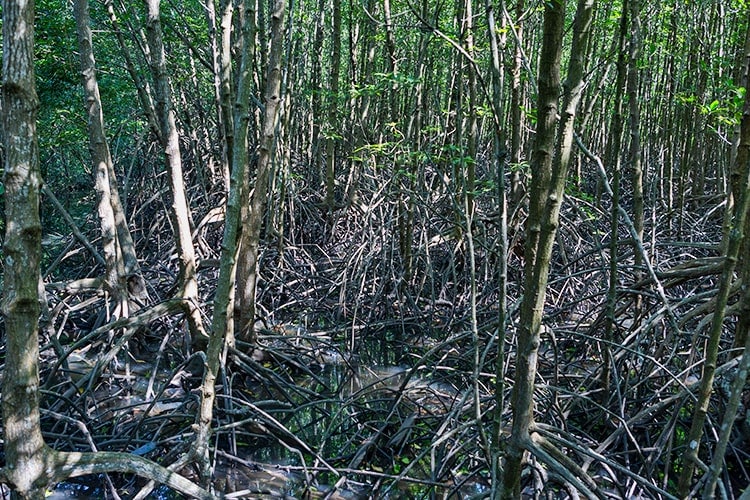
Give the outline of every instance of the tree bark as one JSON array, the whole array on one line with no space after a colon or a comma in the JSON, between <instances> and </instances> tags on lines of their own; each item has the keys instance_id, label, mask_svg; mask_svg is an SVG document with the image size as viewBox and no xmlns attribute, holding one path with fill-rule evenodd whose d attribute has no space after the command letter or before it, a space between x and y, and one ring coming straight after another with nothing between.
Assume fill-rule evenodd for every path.
<instances>
[{"instance_id":1,"label":"tree bark","mask_svg":"<svg viewBox=\"0 0 750 500\"><path fill-rule=\"evenodd\" d=\"M733 344L735 348L743 348L747 343L750 332L750 240L746 237L741 249L739 265L741 270L741 277L743 284L743 291L735 337ZM729 193L731 196L728 200L728 206L738 203L742 195L742 180L747 178L750 167L748 145L743 146L740 133L740 142L734 154L734 159ZM743 54L742 85L747 89L750 81L750 27L746 36ZM746 236L750 233L750 228L746 222L745 232Z\"/></svg>"},{"instance_id":2,"label":"tree bark","mask_svg":"<svg viewBox=\"0 0 750 500\"><path fill-rule=\"evenodd\" d=\"M478 139L477 98L477 77L475 69L472 64L465 62L464 66L466 73L468 101L468 111L466 137L466 153L462 161L465 165L465 195L467 201L466 205L469 212L468 216L473 216L476 178L477 148ZM463 26L462 32L465 31L464 47L467 53L473 58L475 53L474 30L474 16L472 0L465 0Z\"/></svg>"},{"instance_id":3,"label":"tree bark","mask_svg":"<svg viewBox=\"0 0 750 500\"><path fill-rule=\"evenodd\" d=\"M160 125L160 137L169 170L170 185L172 194L172 213L175 223L175 236L180 268L179 283L181 296L187 302L187 315L193 343L203 342L207 337L203 325L199 304L195 251L193 244L190 223L190 209L187 202L184 182L179 140L166 66L166 56L163 44L160 16L160 0L148 0L147 31L147 38L151 54L151 68L155 87L157 115Z\"/></svg>"},{"instance_id":4,"label":"tree bark","mask_svg":"<svg viewBox=\"0 0 750 500\"><path fill-rule=\"evenodd\" d=\"M12 497L23 499L43 499L45 495L45 457L48 450L43 440L40 427L39 400L38 342L37 337L40 304L39 300L41 229L39 209L39 191L40 187L39 154L36 138L36 118L39 105L34 80L34 3L15 0L4 0L2 4L3 14L3 128L5 144L4 178L6 211L5 237L3 250L5 259L3 296L1 306L5 320L6 346L2 391L2 407L4 432L5 478L12 488Z\"/></svg>"},{"instance_id":5,"label":"tree bark","mask_svg":"<svg viewBox=\"0 0 750 500\"><path fill-rule=\"evenodd\" d=\"M248 154L249 147L255 150L256 136L251 142L249 134L251 115L249 103L253 88L255 69L255 45L249 41L254 40L257 27L255 23L255 6L253 1L245 3L245 14L242 28L244 41L248 39L248 43L243 43L243 52L238 85L238 92L233 120L234 151L232 153L233 160L232 169L245 169L242 188L242 204L240 214L240 227L238 245L241 250L246 243L244 239L248 237L244 222L248 219L251 208L249 203L252 187L250 180L250 172L256 166ZM242 336L245 325L253 326L255 311L255 289L248 284L250 272L248 268L251 264L240 255L235 273L235 286L234 311L230 310L232 317L227 323L227 344L234 345L236 331Z\"/></svg>"},{"instance_id":6,"label":"tree bark","mask_svg":"<svg viewBox=\"0 0 750 500\"><path fill-rule=\"evenodd\" d=\"M485 0L485 15L487 23L491 57L492 97L491 109L493 110L492 130L494 167L496 171L497 193L497 212L499 231L494 256L497 262L498 309L496 343L497 359L495 365L495 411L493 415L493 429L491 437L491 455L490 474L494 485L498 485L498 479L501 475L500 464L502 441L502 416L505 410L505 353L507 313L507 291L508 271L507 260L508 248L507 225L507 201L505 189L505 165L507 154L504 131L501 125L503 118L503 92L504 76L501 54L506 45L506 35L498 36L493 0ZM501 2L501 10L505 9L504 2ZM502 27L506 26L503 20ZM494 490L495 496L498 490Z\"/></svg>"},{"instance_id":7,"label":"tree bark","mask_svg":"<svg viewBox=\"0 0 750 500\"><path fill-rule=\"evenodd\" d=\"M690 494L694 470L699 460L699 454L705 420L708 414L710 399L713 392L713 385L727 305L743 240L743 234L746 227L748 209L750 208L750 155L750 96L746 94L741 129L740 142L735 160L734 172L741 172L744 176L743 181L736 177L734 194L738 197L731 221L726 230L722 247L726 249L724 263L711 324L710 332L706 345L702 375L690 429L687 438L687 448L683 456L683 469L679 479L677 492L680 497L685 498ZM720 463L713 462L711 467L715 474ZM750 51L745 53L746 62L750 63ZM747 356L747 339L745 339L745 352L743 359ZM723 450L719 448L721 455L717 460L723 460ZM710 487L715 487L715 477L711 481ZM731 423L725 420L725 425L731 427ZM739 322L738 329L744 326ZM750 29L747 38L750 39ZM748 363L745 358L742 363Z\"/></svg>"},{"instance_id":8,"label":"tree bark","mask_svg":"<svg viewBox=\"0 0 750 500\"><path fill-rule=\"evenodd\" d=\"M520 479L524 452L530 449L532 444L534 393L541 325L551 256L557 230L574 135L573 127L577 108L583 89L583 78L594 0L579 0L576 14L568 75L565 81L556 150L553 155L559 86L559 72L565 14L565 1L545 3L544 28L544 39L540 61L537 141L532 161L532 196L529 207L534 206L534 212L530 211L527 227L528 237L525 252L527 259L524 280L524 294L521 306L519 326L517 363L512 403L513 421L501 494L503 498L520 498Z\"/></svg>"},{"instance_id":9,"label":"tree bark","mask_svg":"<svg viewBox=\"0 0 750 500\"><path fill-rule=\"evenodd\" d=\"M333 4L332 13L333 30L331 38L332 45L328 104L327 113L326 154L325 187L325 205L328 216L332 222L332 216L336 206L335 194L336 166L336 146L342 134L340 130L338 105L339 95L339 84L341 60L341 0L332 0Z\"/></svg>"},{"instance_id":10,"label":"tree bark","mask_svg":"<svg viewBox=\"0 0 750 500\"><path fill-rule=\"evenodd\" d=\"M230 170L233 163L232 155L234 148L234 130L233 115L231 107L233 93L232 84L232 66L231 62L232 54L231 42L233 11L233 2L229 0L223 0L220 5L220 44L218 58L218 76L220 120L222 127L225 160L222 175L225 188L228 192L230 183Z\"/></svg>"},{"instance_id":11,"label":"tree bark","mask_svg":"<svg viewBox=\"0 0 750 500\"><path fill-rule=\"evenodd\" d=\"M97 86L96 93L99 111L97 116L95 108L90 110L90 119L101 122L101 135L106 151L101 151L103 159L110 158L106 162L109 185L109 200L112 210L117 239L116 243L124 269L124 276L129 299L131 299L129 309L134 310L148 301L148 295L146 285L137 256L134 242L129 227L125 208L120 197L116 180L114 165L110 155L103 122L101 100L98 96L98 87L94 70L92 70L92 83ZM146 85L136 71L120 30L111 0L106 0L105 4L113 29L126 61L126 66L136 86L142 106L152 129L156 130L156 121L152 104ZM90 29L88 28L88 46L92 47ZM92 53L91 58L91 67L96 68ZM92 106L89 100L87 106Z\"/></svg>"},{"instance_id":12,"label":"tree bark","mask_svg":"<svg viewBox=\"0 0 750 500\"><path fill-rule=\"evenodd\" d=\"M102 236L103 255L106 263L105 276L107 292L111 294L118 311L114 314L115 318L128 315L127 306L127 290L124 264L121 258L122 252L116 237L116 223L110 195L112 180L109 175L113 170L112 159L104 131L104 122L98 84L96 77L95 60L93 52L88 0L75 0L73 5L77 28L79 52L81 64L81 71L88 125L89 147L98 201L97 209L99 217Z\"/></svg>"},{"instance_id":13,"label":"tree bark","mask_svg":"<svg viewBox=\"0 0 750 500\"><path fill-rule=\"evenodd\" d=\"M511 121L510 130L510 163L512 167L510 193L510 200L511 212L522 202L524 188L521 176L521 163L523 156L523 139L524 117L522 110L522 105L524 98L524 89L521 79L521 70L523 63L523 48L521 44L523 35L523 25L520 19L524 9L525 0L517 0L515 13L518 25L515 29L516 40L511 75L510 117ZM506 11L504 5L502 11Z\"/></svg>"},{"instance_id":14,"label":"tree bark","mask_svg":"<svg viewBox=\"0 0 750 500\"><path fill-rule=\"evenodd\" d=\"M536 142L531 158L532 181L526 230L527 236L524 253L526 259L524 296L521 308L522 314L518 338L517 363L511 402L513 414L512 432L503 473L503 482L500 496L505 499L519 498L523 457L530 441L530 430L533 424L533 394L535 385L536 367L544 289L539 282L534 283L533 271L538 258L537 251L546 199L550 186L552 163L554 155L555 134L558 118L558 98L560 90L560 64L565 13L565 1L545 3L543 35L543 42L540 59L538 85Z\"/></svg>"},{"instance_id":15,"label":"tree bark","mask_svg":"<svg viewBox=\"0 0 750 500\"><path fill-rule=\"evenodd\" d=\"M220 357L227 327L227 315L231 300L231 291L234 285L234 274L241 214L242 189L246 167L235 164L232 170L222 245L219 278L214 303L214 316L206 356L206 366L201 391L201 406L197 423L198 431L194 449L200 462L201 478L204 484L210 481L209 444L215 397L215 382L220 369ZM263 213L268 177L268 170L273 150L276 115L281 99L280 93L281 75L281 56L283 45L283 21L285 5L285 0L275 0L272 16L272 39L267 80L266 99L257 175L249 221L245 222L241 232L249 237L248 244L243 239L243 258L249 260L252 265L248 268L252 273L246 280L252 287L252 298L255 294L258 240ZM238 98L249 99L249 89L243 85L249 85L251 75L244 70L252 66L247 57L250 49L246 47L243 53L240 82L242 86L238 91ZM242 124L247 122L239 119L237 131L241 131ZM246 38L245 43L253 43ZM252 333L252 323L248 328Z\"/></svg>"},{"instance_id":16,"label":"tree bark","mask_svg":"<svg viewBox=\"0 0 750 500\"><path fill-rule=\"evenodd\" d=\"M640 0L629 0L627 4L630 28L630 40L628 70L627 87L629 114L630 140L629 157L632 168L633 200L633 221L639 240L643 240L644 226L644 193L640 127L641 127L639 94L640 76L638 65L641 49L641 32L640 13L641 9ZM643 274L641 269L645 265L637 251L634 257L634 281L639 282ZM639 313L641 298L636 295L636 318Z\"/></svg>"},{"instance_id":17,"label":"tree bark","mask_svg":"<svg viewBox=\"0 0 750 500\"><path fill-rule=\"evenodd\" d=\"M275 145L277 116L281 100L282 54L284 43L283 19L285 6L284 0L276 0L271 17L271 44L268 62L265 96L265 107L261 134L255 183L250 200L250 209L247 213L247 219L242 221L242 233L240 245L240 253L241 267L243 275L240 279L244 284L244 288L241 292L243 300L240 322L242 329L240 334L246 341L253 343L255 339L253 325L255 320L258 258L261 228L268 201L268 184Z\"/></svg>"}]
</instances>

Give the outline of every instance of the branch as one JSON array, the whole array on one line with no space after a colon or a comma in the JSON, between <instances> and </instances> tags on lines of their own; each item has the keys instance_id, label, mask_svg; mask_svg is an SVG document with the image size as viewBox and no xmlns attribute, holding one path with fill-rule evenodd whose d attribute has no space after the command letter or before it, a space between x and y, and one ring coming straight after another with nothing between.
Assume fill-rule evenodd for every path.
<instances>
[{"instance_id":1,"label":"branch","mask_svg":"<svg viewBox=\"0 0 750 500\"><path fill-rule=\"evenodd\" d=\"M95 452L91 453L51 451L48 455L52 462L50 476L51 482L58 482L70 478L91 474L100 474L114 472L134 474L163 484L191 498L214 500L216 496L182 476L152 461L140 456L128 453L118 452Z\"/></svg>"},{"instance_id":2,"label":"branch","mask_svg":"<svg viewBox=\"0 0 750 500\"><path fill-rule=\"evenodd\" d=\"M42 184L41 190L45 196L47 196L57 210L66 222L71 228L73 234L89 251L98 263L104 267L106 267L106 263L104 259L96 249L89 241L86 237L80 230L73 219L60 202L52 191L50 190L46 184Z\"/></svg>"},{"instance_id":3,"label":"branch","mask_svg":"<svg viewBox=\"0 0 750 500\"><path fill-rule=\"evenodd\" d=\"M618 204L617 208L635 243L635 249L640 255L646 267L649 277L654 284L660 299L664 305L670 325L674 331L674 333L679 335L680 331L674 310L669 300L666 295L665 290L655 271L641 239L635 229L634 224L627 212L622 206ZM578 133L574 134L576 143L585 156L596 163L605 190L610 197L613 193L602 160L588 149L583 143Z\"/></svg>"}]
</instances>

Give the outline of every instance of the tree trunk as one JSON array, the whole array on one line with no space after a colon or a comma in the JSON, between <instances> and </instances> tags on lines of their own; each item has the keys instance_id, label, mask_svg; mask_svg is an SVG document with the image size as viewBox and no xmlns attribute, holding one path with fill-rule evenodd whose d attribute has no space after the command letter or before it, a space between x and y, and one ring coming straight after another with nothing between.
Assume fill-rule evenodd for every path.
<instances>
[{"instance_id":1,"label":"tree trunk","mask_svg":"<svg viewBox=\"0 0 750 500\"><path fill-rule=\"evenodd\" d=\"M747 237L750 233L749 221L744 229L746 237L741 249L739 265L741 270L741 278L744 285L744 292L740 304L740 310L738 314L738 320L733 347L742 348L747 344L750 331L750 241ZM728 201L728 206L740 201L742 194L742 181L747 178L750 168L748 144L743 151L740 133L740 142L734 154L734 160L731 172L731 180ZM747 89L750 81L750 27L745 40L742 76L742 85ZM743 159L741 154L746 155Z\"/></svg>"},{"instance_id":2,"label":"tree trunk","mask_svg":"<svg viewBox=\"0 0 750 500\"><path fill-rule=\"evenodd\" d=\"M314 55L321 54L324 40L325 13L326 15L325 0L318 0L318 6L315 19L315 32L313 44L313 55L310 72L311 100L310 133L308 159L312 167L312 184L315 189L319 188L321 178L320 171L322 162L321 131L321 123L323 115L322 103L321 66L323 58Z\"/></svg>"},{"instance_id":3,"label":"tree trunk","mask_svg":"<svg viewBox=\"0 0 750 500\"><path fill-rule=\"evenodd\" d=\"M255 183L250 201L250 209L247 215L247 219L242 221L242 233L240 247L240 257L243 275L241 279L246 283L242 293L244 300L241 320L242 330L241 335L248 341L254 343L254 333L253 326L256 308L257 273L261 228L267 204L269 178L275 145L277 116L281 102L282 52L284 44L283 20L285 5L284 0L276 0L271 17L271 42L266 80L265 105L259 148L258 162Z\"/></svg>"},{"instance_id":4,"label":"tree trunk","mask_svg":"<svg viewBox=\"0 0 750 500\"><path fill-rule=\"evenodd\" d=\"M359 203L358 188L364 165L367 161L362 147L366 145L367 137L360 131L365 130L370 126L370 108L373 98L365 93L358 95L352 92L350 100L350 117L351 151L354 153L351 158L349 177L347 185L346 198L347 207ZM366 22L363 28L357 25L358 39L362 45L361 66L353 43L351 49L350 62L351 88L359 88L370 82L375 54L375 31L372 22ZM370 12L374 10L374 0L369 0L363 8ZM351 0L349 9L353 8Z\"/></svg>"},{"instance_id":5,"label":"tree trunk","mask_svg":"<svg viewBox=\"0 0 750 500\"><path fill-rule=\"evenodd\" d=\"M75 0L74 7L78 37L79 51L89 134L89 150L91 157L98 201L98 208L102 237L103 252L106 265L105 274L106 288L114 300L116 311L114 317L128 316L127 281L122 249L117 238L115 215L111 193L116 192L115 181L110 175L115 170L104 130L104 124L101 101L96 75L95 60L93 52L88 0Z\"/></svg>"},{"instance_id":6,"label":"tree trunk","mask_svg":"<svg viewBox=\"0 0 750 500\"><path fill-rule=\"evenodd\" d=\"M618 298L618 244L621 167L621 149L623 128L623 95L625 90L627 73L626 60L626 41L628 25L628 0L624 0L620 21L617 66L616 70L615 97L611 122L611 128L606 145L605 157L612 176L612 205L610 213L609 282L605 314L605 325L603 335L605 341L600 348L602 352L601 383L601 396L600 400L604 405L609 398L611 349L616 327L616 309Z\"/></svg>"},{"instance_id":7,"label":"tree trunk","mask_svg":"<svg viewBox=\"0 0 750 500\"><path fill-rule=\"evenodd\" d=\"M524 116L522 112L522 105L524 98L524 90L521 80L521 70L523 63L523 49L522 45L523 35L523 25L520 20L525 4L524 0L517 0L515 14L516 12L517 25L515 29L516 39L511 75L510 118L511 116L510 163L512 168L510 192L510 198L511 214L522 201L524 188L521 176L521 163L523 155L523 142Z\"/></svg>"},{"instance_id":8,"label":"tree trunk","mask_svg":"<svg viewBox=\"0 0 750 500\"><path fill-rule=\"evenodd\" d=\"M207 484L210 480L209 442L215 397L215 382L220 369L220 357L227 325L227 314L231 301L231 291L234 285L234 272L241 213L242 189L246 167L235 164L232 170L223 239L218 283L214 303L214 316L206 357L206 368L202 385L201 403L195 449L200 463L202 481ZM283 45L283 21L285 5L284 0L276 0L271 17L272 25L272 37L267 78L266 101L256 181L252 202L249 221L243 223L243 254L240 258L248 260L250 274L247 279L253 298L255 294L258 240L265 202L269 166L273 150L276 115L281 98L280 94L281 74L281 57ZM249 88L251 75L248 71L252 65L248 58L249 48L245 47L240 71L242 88L238 90L238 99L249 99ZM238 133L247 125L247 101L244 109L238 109ZM245 37L245 43L252 43L249 37ZM246 330L252 333L252 322ZM248 316L254 317L254 308Z\"/></svg>"},{"instance_id":9,"label":"tree trunk","mask_svg":"<svg viewBox=\"0 0 750 500\"><path fill-rule=\"evenodd\" d=\"M542 175L532 176L532 197L530 201L530 214L527 223L527 239L525 253L527 260L524 279L524 294L521 305L518 338L518 353L512 403L513 421L501 494L502 498L520 498L520 479L524 452L530 448L533 425L534 393L541 325L551 255L558 225L571 151L575 114L582 92L586 53L594 0L579 0L574 25L574 32L567 78L565 82L556 151L554 155L561 50L565 15L565 0L545 4L544 27L544 39L540 61L537 141L532 161L532 173Z\"/></svg>"},{"instance_id":10,"label":"tree trunk","mask_svg":"<svg viewBox=\"0 0 750 500\"><path fill-rule=\"evenodd\" d=\"M222 242L219 275L214 301L214 312L210 336L206 354L206 366L201 391L201 406L197 421L198 428L194 450L199 462L201 482L205 485L210 484L211 473L209 451L209 443L215 398L215 382L221 368L220 357L224 342L229 332L234 332L232 306L233 308L236 270L236 258L239 242L240 226L245 196L243 192L246 184L248 149L247 139L248 123L250 118L249 99L253 81L252 69L255 64L251 57L253 53L250 45L254 41L248 32L250 24L254 22L254 18L248 21L248 16L244 16L245 20L242 52L236 109L236 115L233 120L232 165L226 209L224 232ZM252 8L249 1L244 7Z\"/></svg>"},{"instance_id":11,"label":"tree trunk","mask_svg":"<svg viewBox=\"0 0 750 500\"><path fill-rule=\"evenodd\" d=\"M710 400L713 390L713 385L727 305L734 279L734 274L743 241L743 233L746 228L747 214L750 203L750 147L750 96L745 95L740 142L735 161L734 172L744 173L744 180L735 176L734 193L738 198L731 221L725 232L722 247L726 249L724 262L712 318L710 333L706 345L702 375L689 433L687 437L687 448L683 456L683 469L679 479L677 492L680 497L686 498L691 491L692 479L695 468L699 461L699 453L704 425L708 412ZM746 62L750 65L750 50L745 55ZM714 472L719 465L713 462L712 467ZM746 39L750 40L750 28ZM723 450L722 454L718 459L723 460ZM740 321L738 328L743 327Z\"/></svg>"},{"instance_id":12,"label":"tree trunk","mask_svg":"<svg viewBox=\"0 0 750 500\"><path fill-rule=\"evenodd\" d=\"M401 272L399 290L402 295L407 293L414 274L414 258L413 254L414 238L414 223L416 179L419 177L421 157L419 154L397 159L398 178L397 227L398 227L399 251L401 259ZM426 69L427 46L431 38L425 33L420 31L418 49L414 66L417 72L417 82L413 88L414 102L412 111L408 113L405 138L414 152L422 152L422 131L424 104L424 84ZM421 7L421 17L426 18L428 14L428 4L423 1ZM409 105L405 105L405 109L409 109Z\"/></svg>"},{"instance_id":13,"label":"tree trunk","mask_svg":"<svg viewBox=\"0 0 750 500\"><path fill-rule=\"evenodd\" d=\"M232 86L232 48L231 43L233 11L234 7L232 0L223 0L220 5L220 39L218 58L218 76L217 81L219 98L220 122L222 126L223 143L225 160L222 176L225 188L228 192L230 181L230 169L233 162L234 127L231 107L233 91Z\"/></svg>"},{"instance_id":14,"label":"tree trunk","mask_svg":"<svg viewBox=\"0 0 750 500\"><path fill-rule=\"evenodd\" d=\"M243 65L240 71L237 100L235 106L236 112L234 118L234 133L236 137L233 169L242 169L246 170L243 186L243 200L240 216L240 230L238 243L240 251L236 274L235 323L235 330L239 336L245 338L249 336L244 329L253 327L255 312L255 287L249 283L252 265L245 257L245 247L248 243L248 229L245 223L249 219L251 208L249 204L252 187L247 171L251 171L256 166L248 156L248 150L251 146L249 135L250 112L249 103L253 86L254 60L254 47L249 42L243 44ZM254 39L256 30L254 6L250 2L245 4L247 13L244 17L243 38L247 41ZM231 328L231 322L228 322L227 328ZM256 167L256 176L258 172Z\"/></svg>"},{"instance_id":15,"label":"tree trunk","mask_svg":"<svg viewBox=\"0 0 750 500\"><path fill-rule=\"evenodd\" d=\"M332 0L333 4L332 15L333 29L331 38L332 48L331 52L329 92L327 115L326 151L325 192L325 205L331 224L333 212L336 207L335 193L336 167L336 145L342 135L340 130L338 104L339 94L339 84L341 60L341 0Z\"/></svg>"},{"instance_id":16,"label":"tree trunk","mask_svg":"<svg viewBox=\"0 0 750 500\"><path fill-rule=\"evenodd\" d=\"M629 155L632 168L633 198L633 222L640 241L643 239L644 225L644 196L640 130L639 75L638 61L640 57L641 45L640 0L629 0L627 5L630 22L630 42L627 87L629 112L630 140L630 148ZM639 282L643 274L641 269L644 264L639 253L635 252L634 278L635 282ZM640 303L640 296L636 296L636 315L639 315Z\"/></svg>"},{"instance_id":17,"label":"tree trunk","mask_svg":"<svg viewBox=\"0 0 750 500\"><path fill-rule=\"evenodd\" d=\"M102 184L96 188L99 198L99 210L102 221L103 244L110 236L103 236L114 229L115 265L122 268L116 270L118 277L122 306L128 308L121 313L126 315L142 306L148 299L148 295L125 212L118 189L115 171L104 129L102 107L95 70L88 4L84 6L74 3L76 14L83 82L88 115L89 137L89 146L94 166L95 183ZM111 2L105 2L119 43L124 47L124 40L119 30ZM139 77L135 80L139 95L145 91ZM129 72L132 65L129 54L125 54ZM150 102L147 93L143 100L144 104ZM153 114L144 106L150 120Z\"/></svg>"},{"instance_id":18,"label":"tree trunk","mask_svg":"<svg viewBox=\"0 0 750 500\"><path fill-rule=\"evenodd\" d=\"M198 286L196 272L196 262L190 224L190 210L186 197L178 133L166 67L166 56L163 44L160 17L160 0L148 0L147 37L151 55L151 68L155 87L157 115L160 122L161 140L170 174L170 185L172 193L172 213L175 223L175 236L180 268L179 282L181 298L185 299L192 340L195 343L204 342L207 336L204 330L199 305Z\"/></svg>"},{"instance_id":19,"label":"tree trunk","mask_svg":"<svg viewBox=\"0 0 750 500\"><path fill-rule=\"evenodd\" d=\"M249 106L256 74L255 58L256 54L254 42L257 30L255 5L254 1L243 2L244 10L242 17L242 59L238 81L237 97L235 103L235 113L233 119L233 133L232 170L239 169L245 170L242 188L242 201L240 213L240 229L238 235L238 247L241 251L243 244L242 240L247 237L244 221L249 217L249 200L252 187L250 183L250 174L256 165L248 154L250 150L254 151L255 138L250 136L251 117L255 115ZM227 311L233 315L227 322L226 340L229 345L234 345L237 332L242 336L246 323L252 327L254 317L247 318L250 313L254 316L254 310L248 311L249 304L255 301L254 290L248 290L248 262L240 256L235 273L234 310Z\"/></svg>"},{"instance_id":20,"label":"tree trunk","mask_svg":"<svg viewBox=\"0 0 750 500\"><path fill-rule=\"evenodd\" d=\"M493 110L492 118L493 157L497 186L497 212L499 231L494 256L497 262L498 310L496 343L497 359L495 365L495 400L496 408L493 415L492 452L490 473L493 485L499 486L502 431L502 416L505 410L505 354L507 311L507 287L508 275L507 262L508 246L507 223L507 202L505 188L505 165L507 154L504 131L501 124L503 119L503 91L504 77L501 54L506 45L504 35L498 37L493 0L485 0L485 14L487 23L491 57L492 95L491 109ZM501 1L501 11L506 8ZM505 26L504 20L501 25Z\"/></svg>"},{"instance_id":21,"label":"tree trunk","mask_svg":"<svg viewBox=\"0 0 750 500\"><path fill-rule=\"evenodd\" d=\"M533 283L533 271L538 259L537 250L547 194L551 186L552 161L554 156L555 134L558 118L558 98L560 90L560 64L565 14L565 1L545 3L542 53L540 57L538 85L537 122L535 146L531 159L532 182L526 231L527 235L524 252L526 261L524 295L521 310L522 315L518 337L517 364L511 404L513 413L512 434L504 467L501 497L507 499L519 498L523 457L530 439L529 433L533 423L533 396L536 372L536 357L539 345L539 334L544 294L544 288L539 282Z\"/></svg>"},{"instance_id":22,"label":"tree trunk","mask_svg":"<svg viewBox=\"0 0 750 500\"><path fill-rule=\"evenodd\" d=\"M464 190L469 216L473 216L474 210L478 134L477 105L477 95L476 72L473 65L464 60L464 70L466 74L468 101L465 154L462 152L462 162L465 168L465 179ZM462 30L465 36L464 41L464 46L466 53L473 58L475 50L474 43L474 17L472 0L465 0L463 9Z\"/></svg>"},{"instance_id":23,"label":"tree trunk","mask_svg":"<svg viewBox=\"0 0 750 500\"><path fill-rule=\"evenodd\" d=\"M48 450L43 440L40 427L39 400L38 342L37 337L40 302L39 288L40 278L41 228L39 209L39 191L40 187L39 154L36 138L36 118L39 105L34 80L34 11L33 2L4 0L2 4L3 16L3 127L5 146L4 176L6 225L3 250L5 259L3 296L1 305L5 323L6 348L2 390L3 426L4 430L5 476L12 489L12 498L27 499L45 499L46 480L45 459Z\"/></svg>"}]
</instances>

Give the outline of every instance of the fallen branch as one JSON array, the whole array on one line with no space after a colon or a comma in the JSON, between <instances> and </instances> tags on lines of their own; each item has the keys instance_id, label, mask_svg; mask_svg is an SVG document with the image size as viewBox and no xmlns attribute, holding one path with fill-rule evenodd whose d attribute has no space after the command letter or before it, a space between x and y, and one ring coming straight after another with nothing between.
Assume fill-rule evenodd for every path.
<instances>
[{"instance_id":1,"label":"fallen branch","mask_svg":"<svg viewBox=\"0 0 750 500\"><path fill-rule=\"evenodd\" d=\"M91 453L71 452L61 452L50 450L49 456L51 460L52 469L50 473L52 482L59 482L69 478L92 474L100 474L114 472L134 474L163 484L183 494L193 498L211 500L217 497L184 477L150 460L134 454L119 452L95 452Z\"/></svg>"}]
</instances>

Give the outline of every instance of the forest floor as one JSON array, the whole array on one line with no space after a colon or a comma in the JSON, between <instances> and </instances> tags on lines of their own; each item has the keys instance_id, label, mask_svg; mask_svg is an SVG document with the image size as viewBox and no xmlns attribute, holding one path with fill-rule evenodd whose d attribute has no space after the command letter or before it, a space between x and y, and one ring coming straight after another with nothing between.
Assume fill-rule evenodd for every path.
<instances>
[{"instance_id":1,"label":"forest floor","mask_svg":"<svg viewBox=\"0 0 750 500\"><path fill-rule=\"evenodd\" d=\"M472 246L439 204L417 203L413 277L401 287L396 243L383 206L371 200L328 223L320 221L315 200L298 197L286 206L289 230L282 239L268 232L261 259L258 304L263 323L256 348L239 342L225 351L215 421L215 487L229 498L349 498L375 496L379 498L484 496L497 481L490 467L493 424L499 417L501 436L507 436L523 258L515 251L509 255L509 322L498 359L497 235L489 210L479 203ZM570 195L565 206L549 283L536 398L536 432L571 459L564 470L551 470L532 459L524 483L525 495L547 498L577 497L566 471L597 487L603 498L672 498L697 384L696 346L702 343L721 260L717 252L723 211L719 206L679 221L654 217L649 223L645 244L668 302L664 303L644 271L633 267L633 243L624 234L618 246L620 292L611 339L604 338L608 262L607 209ZM59 257L66 280L56 282L48 272L48 296L53 317L43 340L43 420L47 442L59 449L125 450L169 464L188 449L198 403L203 358L190 347L185 319L171 301L177 265L170 243L154 236L169 230L158 208L141 207L135 224L151 301L118 331L107 326L105 296L98 290L73 290L68 284L97 274L71 235L46 246L50 262ZM222 222L207 211L195 234L205 315L210 318ZM742 411L724 479L737 492L750 482L750 416ZM115 476L61 488L131 496L144 485L136 479ZM718 372L717 395L709 414L720 416L735 363L727 337ZM678 224L691 229L681 238L672 237ZM520 232L510 233L516 250Z\"/></svg>"}]
</instances>

